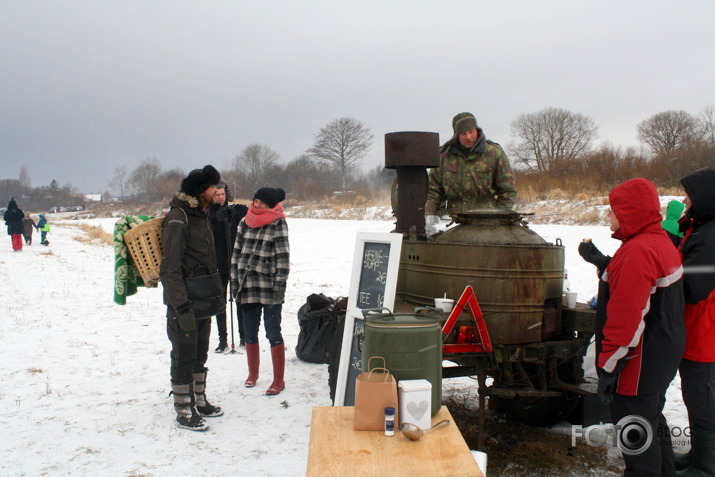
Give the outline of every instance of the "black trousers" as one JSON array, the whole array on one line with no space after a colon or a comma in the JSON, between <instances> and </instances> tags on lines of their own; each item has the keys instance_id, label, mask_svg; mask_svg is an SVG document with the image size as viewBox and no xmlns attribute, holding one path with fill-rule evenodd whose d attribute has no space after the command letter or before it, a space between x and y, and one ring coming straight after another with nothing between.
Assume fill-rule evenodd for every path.
<instances>
[{"instance_id":1,"label":"black trousers","mask_svg":"<svg viewBox=\"0 0 715 477\"><path fill-rule=\"evenodd\" d=\"M177 385L193 383L193 373L198 373L206 371L205 364L207 360L210 339L211 319L198 319L196 329L187 335L179 328L178 321L170 308L167 312L167 334L172 345L170 375L171 373L171 383Z\"/></svg>"},{"instance_id":2,"label":"black trousers","mask_svg":"<svg viewBox=\"0 0 715 477\"><path fill-rule=\"evenodd\" d=\"M687 409L690 424L704 430L715 430L715 363L711 363L697 362L683 359L680 366L681 384L683 399Z\"/></svg>"},{"instance_id":3,"label":"black trousers","mask_svg":"<svg viewBox=\"0 0 715 477\"><path fill-rule=\"evenodd\" d=\"M665 418L662 413L665 402L665 389L662 393L653 395L627 396L615 394L614 399L610 406L611 415L614 425L621 424L621 428L618 432L618 440L622 450L626 468L624 472L624 477L675 477L674 457L671 442L670 432ZM649 445L645 440L649 425L652 438ZM637 417L645 419L646 423Z\"/></svg>"},{"instance_id":4,"label":"black trousers","mask_svg":"<svg viewBox=\"0 0 715 477\"><path fill-rule=\"evenodd\" d=\"M219 342L228 342L227 315L226 308L223 312L216 315L216 321L219 339ZM237 301L229 302L226 306L232 306L232 302L236 304L235 311L238 326L239 340L245 340L244 331L244 326L242 316L242 309L240 305ZM221 276L225 298L227 295L227 287L229 280L229 276L222 273Z\"/></svg>"}]
</instances>

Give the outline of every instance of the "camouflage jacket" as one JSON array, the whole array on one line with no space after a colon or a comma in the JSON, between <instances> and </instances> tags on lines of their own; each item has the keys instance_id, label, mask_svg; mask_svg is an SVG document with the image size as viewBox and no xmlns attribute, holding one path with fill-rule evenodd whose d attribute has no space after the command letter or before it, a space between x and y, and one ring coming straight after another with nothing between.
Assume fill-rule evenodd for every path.
<instances>
[{"instance_id":1,"label":"camouflage jacket","mask_svg":"<svg viewBox=\"0 0 715 477\"><path fill-rule=\"evenodd\" d=\"M440 167L431 169L429 176L428 194L425 209L425 215L441 215L444 211L453 214L481 208L497 208L512 209L517 193L514 177L508 158L500 145L486 139L483 132L479 129L480 138L476 146L470 151L465 151L456 139L447 142L440 150Z\"/></svg>"}]
</instances>

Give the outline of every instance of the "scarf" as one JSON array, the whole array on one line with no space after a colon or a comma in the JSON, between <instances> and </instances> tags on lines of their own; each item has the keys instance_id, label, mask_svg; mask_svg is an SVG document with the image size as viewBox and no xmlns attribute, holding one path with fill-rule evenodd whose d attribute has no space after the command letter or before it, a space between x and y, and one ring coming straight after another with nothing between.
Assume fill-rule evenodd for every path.
<instances>
[{"instance_id":1,"label":"scarf","mask_svg":"<svg viewBox=\"0 0 715 477\"><path fill-rule=\"evenodd\" d=\"M259 209L251 205L244 220L250 228L259 228L281 219L285 219L286 218L281 205L279 202L273 209Z\"/></svg>"}]
</instances>

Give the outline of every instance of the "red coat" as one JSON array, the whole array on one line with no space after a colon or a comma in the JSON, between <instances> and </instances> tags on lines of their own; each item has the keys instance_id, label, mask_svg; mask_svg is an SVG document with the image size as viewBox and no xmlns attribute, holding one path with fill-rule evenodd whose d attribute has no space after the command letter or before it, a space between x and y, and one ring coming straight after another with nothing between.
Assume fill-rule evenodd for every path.
<instances>
[{"instance_id":1,"label":"red coat","mask_svg":"<svg viewBox=\"0 0 715 477\"><path fill-rule=\"evenodd\" d=\"M681 242L679 250L682 257L684 270L684 292L686 304L685 312L686 334L687 338L684 358L693 361L711 363L715 362L715 188L715 169L708 169L695 172L682 179L681 183L691 199L692 205L686 212L686 217L682 220L681 229L687 229Z\"/></svg>"},{"instance_id":2,"label":"red coat","mask_svg":"<svg viewBox=\"0 0 715 477\"><path fill-rule=\"evenodd\" d=\"M685 342L683 284L682 278L683 270L678 253L662 228L659 199L653 184L644 179L633 179L613 189L608 198L621 227L612 236L623 241L601 278L609 285L610 294L608 298L601 350L598 357L598 366L608 373L620 372L616 392L623 395L643 395L663 392L675 374L683 353Z\"/></svg>"}]
</instances>

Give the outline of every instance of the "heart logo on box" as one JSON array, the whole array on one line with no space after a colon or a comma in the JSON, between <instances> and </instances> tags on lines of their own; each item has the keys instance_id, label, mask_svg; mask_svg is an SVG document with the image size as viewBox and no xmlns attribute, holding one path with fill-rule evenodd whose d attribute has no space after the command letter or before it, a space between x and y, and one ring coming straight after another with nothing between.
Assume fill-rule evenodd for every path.
<instances>
[{"instance_id":1,"label":"heart logo on box","mask_svg":"<svg viewBox=\"0 0 715 477\"><path fill-rule=\"evenodd\" d=\"M418 404L414 402L409 402L406 407L409 414L417 420L420 420L426 413L428 408L428 404L425 399Z\"/></svg>"}]
</instances>

